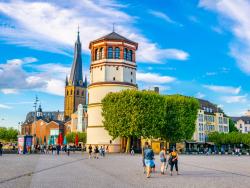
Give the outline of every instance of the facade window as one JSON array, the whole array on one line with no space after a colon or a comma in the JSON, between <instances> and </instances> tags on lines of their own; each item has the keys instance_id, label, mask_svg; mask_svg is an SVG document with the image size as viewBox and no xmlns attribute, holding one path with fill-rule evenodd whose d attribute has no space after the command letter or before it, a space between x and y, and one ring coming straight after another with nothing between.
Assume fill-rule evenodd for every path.
<instances>
[{"instance_id":1,"label":"facade window","mask_svg":"<svg viewBox=\"0 0 250 188\"><path fill-rule=\"evenodd\" d=\"M84 91L82 91L82 96L84 96Z\"/></svg>"},{"instance_id":2,"label":"facade window","mask_svg":"<svg viewBox=\"0 0 250 188\"><path fill-rule=\"evenodd\" d=\"M79 90L77 90L77 95L79 95Z\"/></svg>"},{"instance_id":3,"label":"facade window","mask_svg":"<svg viewBox=\"0 0 250 188\"><path fill-rule=\"evenodd\" d=\"M113 77L113 81L115 81L115 77Z\"/></svg>"},{"instance_id":4,"label":"facade window","mask_svg":"<svg viewBox=\"0 0 250 188\"><path fill-rule=\"evenodd\" d=\"M131 79L131 83L133 83L133 79Z\"/></svg>"},{"instance_id":5,"label":"facade window","mask_svg":"<svg viewBox=\"0 0 250 188\"><path fill-rule=\"evenodd\" d=\"M102 72L102 67L100 69Z\"/></svg>"},{"instance_id":6,"label":"facade window","mask_svg":"<svg viewBox=\"0 0 250 188\"><path fill-rule=\"evenodd\" d=\"M127 59L128 61L132 61L132 55L133 51L131 50L129 50L127 55Z\"/></svg>"},{"instance_id":7,"label":"facade window","mask_svg":"<svg viewBox=\"0 0 250 188\"><path fill-rule=\"evenodd\" d=\"M115 50L115 59L120 59L120 48L116 47Z\"/></svg>"},{"instance_id":8,"label":"facade window","mask_svg":"<svg viewBox=\"0 0 250 188\"><path fill-rule=\"evenodd\" d=\"M72 95L73 93L72 89L70 94Z\"/></svg>"},{"instance_id":9,"label":"facade window","mask_svg":"<svg viewBox=\"0 0 250 188\"><path fill-rule=\"evenodd\" d=\"M104 52L103 48L100 48L99 55L99 59L103 59L104 57Z\"/></svg>"},{"instance_id":10,"label":"facade window","mask_svg":"<svg viewBox=\"0 0 250 188\"><path fill-rule=\"evenodd\" d=\"M96 49L95 52L95 60L99 60L99 56L98 49Z\"/></svg>"},{"instance_id":11,"label":"facade window","mask_svg":"<svg viewBox=\"0 0 250 188\"><path fill-rule=\"evenodd\" d=\"M245 127L245 132L249 132L247 130L247 127Z\"/></svg>"},{"instance_id":12,"label":"facade window","mask_svg":"<svg viewBox=\"0 0 250 188\"><path fill-rule=\"evenodd\" d=\"M133 72L131 72L131 75L133 75Z\"/></svg>"},{"instance_id":13,"label":"facade window","mask_svg":"<svg viewBox=\"0 0 250 188\"><path fill-rule=\"evenodd\" d=\"M113 59L113 48L112 47L108 47L108 59Z\"/></svg>"},{"instance_id":14,"label":"facade window","mask_svg":"<svg viewBox=\"0 0 250 188\"><path fill-rule=\"evenodd\" d=\"M116 70L119 70L119 67L116 67Z\"/></svg>"},{"instance_id":15,"label":"facade window","mask_svg":"<svg viewBox=\"0 0 250 188\"><path fill-rule=\"evenodd\" d=\"M69 93L67 89L67 97Z\"/></svg>"},{"instance_id":16,"label":"facade window","mask_svg":"<svg viewBox=\"0 0 250 188\"><path fill-rule=\"evenodd\" d=\"M126 61L128 56L128 52L127 48L124 48L124 58Z\"/></svg>"},{"instance_id":17,"label":"facade window","mask_svg":"<svg viewBox=\"0 0 250 188\"><path fill-rule=\"evenodd\" d=\"M240 128L242 128L242 124L240 124Z\"/></svg>"}]
</instances>

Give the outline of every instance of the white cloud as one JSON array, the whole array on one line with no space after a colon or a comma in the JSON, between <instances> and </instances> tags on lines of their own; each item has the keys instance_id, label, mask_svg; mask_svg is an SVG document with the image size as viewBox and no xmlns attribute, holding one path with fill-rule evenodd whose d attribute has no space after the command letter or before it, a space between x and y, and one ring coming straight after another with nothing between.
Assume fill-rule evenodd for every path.
<instances>
[{"instance_id":1,"label":"white cloud","mask_svg":"<svg viewBox=\"0 0 250 188\"><path fill-rule=\"evenodd\" d=\"M206 76L212 76L217 75L217 72L208 72L207 71Z\"/></svg>"},{"instance_id":2,"label":"white cloud","mask_svg":"<svg viewBox=\"0 0 250 188\"><path fill-rule=\"evenodd\" d=\"M202 86L212 91L222 93L235 94L239 94L241 90L241 87L236 87L238 88L229 86L224 86L208 85L204 85Z\"/></svg>"},{"instance_id":3,"label":"white cloud","mask_svg":"<svg viewBox=\"0 0 250 188\"><path fill-rule=\"evenodd\" d=\"M198 92L195 96L196 98L203 99L206 95L200 92Z\"/></svg>"},{"instance_id":4,"label":"white cloud","mask_svg":"<svg viewBox=\"0 0 250 188\"><path fill-rule=\"evenodd\" d=\"M11 109L12 107L7 105L1 104L0 103L0 108L7 109Z\"/></svg>"},{"instance_id":5,"label":"white cloud","mask_svg":"<svg viewBox=\"0 0 250 188\"><path fill-rule=\"evenodd\" d=\"M0 91L4 94L17 94L18 92L18 90L16 89L11 89L5 88L7 89L1 89Z\"/></svg>"},{"instance_id":6,"label":"white cloud","mask_svg":"<svg viewBox=\"0 0 250 188\"><path fill-rule=\"evenodd\" d=\"M161 84L170 83L176 81L176 78L168 76L162 76L158 74L154 73L147 73L137 72L137 73L136 77L137 81L147 83L152 83Z\"/></svg>"},{"instance_id":7,"label":"white cloud","mask_svg":"<svg viewBox=\"0 0 250 188\"><path fill-rule=\"evenodd\" d=\"M200 0L199 5L201 7L214 11L218 13L222 19L226 20L228 22L221 22L222 26L232 32L234 39L230 44L230 53L236 60L241 70L249 75L250 73L250 29L249 31L250 25L250 1L246 0Z\"/></svg>"},{"instance_id":8,"label":"white cloud","mask_svg":"<svg viewBox=\"0 0 250 188\"><path fill-rule=\"evenodd\" d=\"M246 95L234 96L225 96L221 97L222 100L227 103L246 103L248 101L247 98L247 93Z\"/></svg>"},{"instance_id":9,"label":"white cloud","mask_svg":"<svg viewBox=\"0 0 250 188\"><path fill-rule=\"evenodd\" d=\"M116 31L132 40L133 40L139 43L139 48L137 57L138 62L155 63L161 63L168 59L185 60L190 56L182 50L178 49L168 49L160 48L157 43L152 42L149 39L142 35L140 31L132 25L137 19L121 10L127 7L111 0L110 3L98 0L64 1L60 1L60 3L38 2L30 2L19 0L20 1L0 2L0 12L6 15L14 21L14 23L11 22L10 26L0 26L0 34L1 38L15 44L31 47L37 49L67 54L72 50L73 41L75 41L77 25L80 25L82 44L82 46L85 53L89 53L88 44L90 41L111 32L113 22L117 24Z\"/></svg>"},{"instance_id":10,"label":"white cloud","mask_svg":"<svg viewBox=\"0 0 250 188\"><path fill-rule=\"evenodd\" d=\"M167 14L162 12L153 10L149 10L148 12L152 15L158 18L162 19L168 23L175 24L179 26L183 26L183 25L178 23L170 18Z\"/></svg>"}]
</instances>

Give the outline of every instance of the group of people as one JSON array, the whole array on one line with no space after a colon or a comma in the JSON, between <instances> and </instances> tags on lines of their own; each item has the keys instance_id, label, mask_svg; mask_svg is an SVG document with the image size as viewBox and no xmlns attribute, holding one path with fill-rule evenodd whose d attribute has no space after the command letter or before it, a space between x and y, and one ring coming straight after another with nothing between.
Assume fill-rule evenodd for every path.
<instances>
[{"instance_id":1,"label":"group of people","mask_svg":"<svg viewBox=\"0 0 250 188\"><path fill-rule=\"evenodd\" d=\"M161 164L161 174L164 175L166 170L167 170L169 165L170 165L170 171L171 177L173 174L173 169L175 166L175 169L177 173L177 175L179 175L178 168L178 154L174 147L172 150L167 157L166 149L164 146L161 150L159 155ZM144 174L145 172L148 179L151 175L151 172L155 172L155 162L154 153L148 142L145 142L145 145L142 151L142 156L143 162Z\"/></svg>"},{"instance_id":2,"label":"group of people","mask_svg":"<svg viewBox=\"0 0 250 188\"><path fill-rule=\"evenodd\" d=\"M108 144L105 148L105 146L100 146L100 149L97 145L93 146L95 147L93 148L91 144L90 144L88 148L89 158L89 159L92 158L92 154L94 158L98 159L99 157L99 155L103 157L105 157L105 153L109 151L109 147ZM94 153L93 151L94 150Z\"/></svg>"},{"instance_id":3,"label":"group of people","mask_svg":"<svg viewBox=\"0 0 250 188\"><path fill-rule=\"evenodd\" d=\"M0 141L0 156L2 156L3 152L3 145Z\"/></svg>"}]
</instances>

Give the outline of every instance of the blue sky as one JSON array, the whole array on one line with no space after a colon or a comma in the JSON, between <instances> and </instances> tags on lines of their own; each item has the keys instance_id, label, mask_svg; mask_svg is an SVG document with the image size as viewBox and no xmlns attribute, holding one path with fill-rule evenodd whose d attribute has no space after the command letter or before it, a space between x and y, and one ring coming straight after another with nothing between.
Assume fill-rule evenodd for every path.
<instances>
[{"instance_id":1,"label":"blue sky","mask_svg":"<svg viewBox=\"0 0 250 188\"><path fill-rule=\"evenodd\" d=\"M139 43L139 48L137 52L137 79L140 89L148 89L159 85L161 93L166 94L178 93L209 100L219 105L229 115L240 116L249 108L250 76L250 2L246 0L161 0L157 1L112 0L108 1L102 0L52 0L48 1L16 0L1 0L0 5L0 126L17 126L18 122L25 120L25 115L33 109L33 102L36 95L39 97L44 111L63 110L64 81L67 74L69 74L73 56L73 46L76 39L77 26L79 25L83 51L83 60L84 74L88 76L90 60L88 46L90 41L111 32L113 23L115 23L115 30L122 35Z\"/></svg>"}]
</instances>

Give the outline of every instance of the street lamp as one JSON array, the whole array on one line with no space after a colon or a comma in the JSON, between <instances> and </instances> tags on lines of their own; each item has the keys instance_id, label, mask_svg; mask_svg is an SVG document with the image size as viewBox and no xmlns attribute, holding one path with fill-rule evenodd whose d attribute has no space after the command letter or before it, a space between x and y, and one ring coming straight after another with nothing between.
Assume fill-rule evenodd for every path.
<instances>
[{"instance_id":1,"label":"street lamp","mask_svg":"<svg viewBox=\"0 0 250 188\"><path fill-rule=\"evenodd\" d=\"M33 105L34 109L34 133L33 134L34 140L33 144L34 143L33 145L36 145L36 124L37 116L36 118L37 112L37 105L39 100L37 96L35 98L34 107Z\"/></svg>"}]
</instances>

